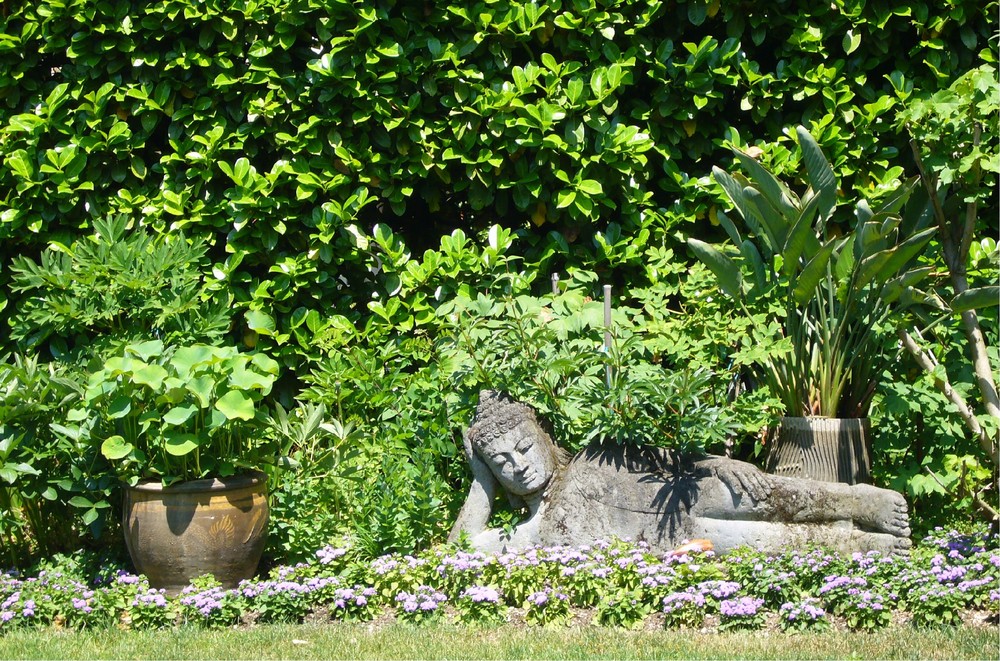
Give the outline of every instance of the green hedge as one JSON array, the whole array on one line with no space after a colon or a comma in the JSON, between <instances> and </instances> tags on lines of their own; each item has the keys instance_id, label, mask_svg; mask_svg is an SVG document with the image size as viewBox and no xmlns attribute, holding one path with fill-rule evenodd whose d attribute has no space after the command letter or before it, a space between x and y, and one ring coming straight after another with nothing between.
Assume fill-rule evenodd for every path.
<instances>
[{"instance_id":1,"label":"green hedge","mask_svg":"<svg viewBox=\"0 0 1000 661\"><path fill-rule=\"evenodd\" d=\"M407 328L426 322L427 296L476 281L476 266L460 253L443 272L437 261L449 251L439 240L456 229L486 250L485 229L494 223L513 229L530 277L580 265L617 282L641 280L646 248L674 247L677 231L709 235L719 196L707 177L710 167L727 159L725 141L765 146L761 161L780 164L788 158L786 127L806 123L849 185L870 196L894 185L906 164L892 123L900 102L915 91L933 91L984 59L994 59L987 43L998 3L966 0L901 4L892 0L835 0L829 3L685 1L421 2L309 0L209 1L25 0L3 3L0 35L0 292L8 288L10 259L84 234L95 218L121 211L158 232L182 231L210 239L213 276L230 283L239 308L254 311L235 332L252 343L261 337L291 365L315 354L312 338L373 320ZM398 301L395 313L378 316L393 295ZM7 293L6 315L17 308L16 294Z\"/></svg>"}]
</instances>

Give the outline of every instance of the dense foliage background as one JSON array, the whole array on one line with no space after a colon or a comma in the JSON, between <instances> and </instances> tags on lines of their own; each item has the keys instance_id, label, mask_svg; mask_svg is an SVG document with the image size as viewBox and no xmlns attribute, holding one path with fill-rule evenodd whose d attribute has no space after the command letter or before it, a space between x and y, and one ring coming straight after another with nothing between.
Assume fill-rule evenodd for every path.
<instances>
[{"instance_id":1,"label":"dense foliage background","mask_svg":"<svg viewBox=\"0 0 1000 661\"><path fill-rule=\"evenodd\" d=\"M646 349L668 368L699 367L718 372L717 399L749 356L736 350L746 329L712 294L714 283L686 254L685 237L718 238L717 215L726 202L708 173L731 162L728 144L751 150L763 164L790 176L798 170L791 127L806 125L834 163L843 198L884 196L916 169L896 113L980 64L995 63L997 2L841 0L816 5L785 1L476 2L281 0L225 2L82 0L9 0L0 4L0 286L0 354L9 353L0 425L5 425L2 538L13 549L27 525L40 548L70 538L58 530L114 526L115 484L93 443L72 429L48 426L79 397L80 373L109 346L99 339L134 323L137 295L163 267L148 267L145 278L128 278L131 262L109 249L106 266L68 266L101 218L122 215L136 232L170 244L180 232L203 248L154 291L168 291L150 332L170 324L195 339L235 343L270 353L285 368L274 397L290 407L299 396L321 405L351 427L339 435L357 450L350 461L333 461L322 445L292 444L304 480L287 480L276 495L275 555L288 557L314 550L330 530L354 530L376 551L411 548L441 538L465 474L456 449L476 390L472 377L456 379L438 340L454 323L439 310L456 296L544 294L552 273L562 273L564 285L596 298L600 283L614 284L617 303L640 321ZM918 496L918 515L965 516L965 506L925 476L975 449L943 400L907 361L900 361L876 415L884 417L880 481ZM983 279L995 279L996 196L983 199L977 236ZM58 284L65 291L85 271L94 296L47 297ZM996 347L995 314L983 324ZM372 490L350 486L358 470ZM761 422L761 403L743 416Z\"/></svg>"}]
</instances>

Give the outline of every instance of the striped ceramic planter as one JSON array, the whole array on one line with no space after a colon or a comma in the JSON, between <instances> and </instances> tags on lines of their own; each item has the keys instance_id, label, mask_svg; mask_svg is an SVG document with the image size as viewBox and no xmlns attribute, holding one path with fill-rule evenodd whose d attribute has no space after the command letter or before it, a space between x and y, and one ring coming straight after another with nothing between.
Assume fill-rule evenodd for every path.
<instances>
[{"instance_id":1,"label":"striped ceramic planter","mask_svg":"<svg viewBox=\"0 0 1000 661\"><path fill-rule=\"evenodd\" d=\"M767 472L778 475L832 482L842 482L850 484L869 483L871 479L870 424L868 418L784 417L780 424L767 461Z\"/></svg>"}]
</instances>

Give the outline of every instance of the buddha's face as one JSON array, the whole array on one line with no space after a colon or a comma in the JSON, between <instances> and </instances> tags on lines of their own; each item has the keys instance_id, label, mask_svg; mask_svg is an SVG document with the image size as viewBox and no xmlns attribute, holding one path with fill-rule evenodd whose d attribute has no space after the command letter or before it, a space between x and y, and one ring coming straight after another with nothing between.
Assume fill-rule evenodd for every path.
<instances>
[{"instance_id":1,"label":"buddha's face","mask_svg":"<svg viewBox=\"0 0 1000 661\"><path fill-rule=\"evenodd\" d=\"M508 492L520 496L528 495L538 492L547 485L557 467L553 449L532 440L535 434L523 432L520 427L531 423L523 422L507 432L491 438L477 449L501 484Z\"/></svg>"}]
</instances>

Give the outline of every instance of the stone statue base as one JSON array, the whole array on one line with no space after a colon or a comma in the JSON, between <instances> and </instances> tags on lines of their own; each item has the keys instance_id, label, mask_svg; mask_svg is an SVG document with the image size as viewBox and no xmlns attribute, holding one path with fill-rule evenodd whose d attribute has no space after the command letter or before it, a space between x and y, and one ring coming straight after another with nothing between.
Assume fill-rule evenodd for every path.
<instances>
[{"instance_id":1,"label":"stone statue base","mask_svg":"<svg viewBox=\"0 0 1000 661\"><path fill-rule=\"evenodd\" d=\"M742 463L726 459L678 460L665 450L632 446L594 445L575 456L542 502L545 514L539 525L538 542L545 545L581 545L608 538L610 530L617 537L648 543L654 552L665 553L693 538L709 539L718 553L745 545L771 554L818 544L844 553L875 550L887 553L909 548L905 501L900 494L870 486L823 483L767 475L771 494L758 501L749 494L730 488L715 472Z\"/></svg>"}]
</instances>

